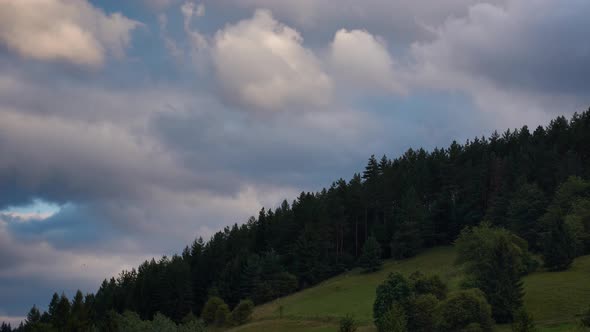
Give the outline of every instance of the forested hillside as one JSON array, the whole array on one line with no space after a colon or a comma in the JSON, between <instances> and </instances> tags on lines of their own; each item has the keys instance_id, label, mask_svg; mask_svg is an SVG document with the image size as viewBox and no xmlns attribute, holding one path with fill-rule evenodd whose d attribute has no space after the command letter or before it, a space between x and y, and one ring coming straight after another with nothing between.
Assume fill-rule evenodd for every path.
<instances>
[{"instance_id":1,"label":"forested hillside","mask_svg":"<svg viewBox=\"0 0 590 332\"><path fill-rule=\"evenodd\" d=\"M483 221L510 230L527 241L530 250L542 256L548 270L566 270L576 256L590 253L590 183L586 181L590 176L590 110L570 118L558 117L544 127L509 130L486 137L477 137L464 143L453 142L450 146L429 151L411 149L395 159L371 157L364 171L348 180L340 179L318 193L303 192L292 202L284 201L278 208L263 208L256 217L224 229L207 240L199 238L178 255L145 262L137 268L104 281L95 294L78 294L71 304L65 296L54 295L47 313L40 315L38 320L62 330L74 321L85 326L107 324L112 312L134 311L143 319L152 319L158 312L179 323L191 312L199 316L209 296L219 296L233 309L244 298L259 304L308 287L363 263L360 256L368 239L376 239L383 258L408 258L429 247L451 244L465 227L478 225Z\"/></svg>"}]
</instances>

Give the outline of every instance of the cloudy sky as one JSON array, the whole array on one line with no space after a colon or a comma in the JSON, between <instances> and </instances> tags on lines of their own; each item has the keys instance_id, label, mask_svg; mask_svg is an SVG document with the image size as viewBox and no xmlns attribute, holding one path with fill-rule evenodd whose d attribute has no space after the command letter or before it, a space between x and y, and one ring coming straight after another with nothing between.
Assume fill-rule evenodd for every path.
<instances>
[{"instance_id":1,"label":"cloudy sky","mask_svg":"<svg viewBox=\"0 0 590 332\"><path fill-rule=\"evenodd\" d=\"M354 171L360 171L371 154L397 156L410 147L432 148L510 127L537 126L560 114L568 115L590 107L590 19L590 2L583 0L500 0L494 1L454 0L437 1L387 0L225 0L0 0L0 319L18 320L34 304L45 308L53 292L95 291L100 281L150 257L177 252L199 235L206 238L227 224L243 222L263 206L275 206L284 198L291 200L302 190L317 190L339 177L350 178Z\"/></svg>"}]
</instances>

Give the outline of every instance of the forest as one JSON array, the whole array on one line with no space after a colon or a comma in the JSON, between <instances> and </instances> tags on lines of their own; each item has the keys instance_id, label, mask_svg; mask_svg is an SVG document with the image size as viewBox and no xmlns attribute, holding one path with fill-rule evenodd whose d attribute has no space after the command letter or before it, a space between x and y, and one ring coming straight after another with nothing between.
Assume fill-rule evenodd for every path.
<instances>
[{"instance_id":1,"label":"forest","mask_svg":"<svg viewBox=\"0 0 590 332\"><path fill-rule=\"evenodd\" d=\"M176 255L147 261L136 268L103 281L95 293L84 294L79 291L70 299L64 294L54 294L45 313L33 307L24 323L15 328L3 323L0 331L116 331L130 321L177 325L189 331L201 331L207 324L240 324L242 312L250 312L252 307L301 290L353 268L378 269L380 260L391 258L400 259L414 256L427 248L456 244L466 271L471 271L482 293L467 291L454 297L490 302L493 318L498 322L511 322L520 314L517 306L506 309L506 298L512 296L512 303L519 303L518 289L497 294L493 285L487 284L475 257L470 256L477 244L494 238L498 255L518 247L525 253L518 256L519 268L506 275L507 280L518 286L518 277L539 266L552 272L567 269L576 257L590 253L590 110L569 117L558 116L547 125L532 129L524 127L458 142L431 151L410 149L397 158L371 156L364 170L348 180L340 179L318 192L303 192L292 202L285 200L278 207L262 208L258 214L242 223L226 227L208 239L198 238ZM407 284L411 292L420 292L420 285L431 287L427 293L437 295L436 290L445 288L429 278L408 280L392 275L388 285ZM217 318L220 306L224 315ZM380 315L395 314L385 310ZM507 256L498 261L513 259Z\"/></svg>"}]
</instances>

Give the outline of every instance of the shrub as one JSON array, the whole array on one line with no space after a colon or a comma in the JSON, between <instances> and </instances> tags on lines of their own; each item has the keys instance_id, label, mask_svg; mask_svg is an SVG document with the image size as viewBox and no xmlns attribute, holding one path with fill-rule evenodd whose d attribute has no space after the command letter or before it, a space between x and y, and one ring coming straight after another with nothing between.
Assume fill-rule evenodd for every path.
<instances>
[{"instance_id":1,"label":"shrub","mask_svg":"<svg viewBox=\"0 0 590 332\"><path fill-rule=\"evenodd\" d=\"M459 331L461 332L482 332L484 331L479 323L472 323Z\"/></svg>"},{"instance_id":2,"label":"shrub","mask_svg":"<svg viewBox=\"0 0 590 332\"><path fill-rule=\"evenodd\" d=\"M196 319L198 320L191 320L178 327L178 332L205 332L206 330L205 324L200 320Z\"/></svg>"},{"instance_id":3,"label":"shrub","mask_svg":"<svg viewBox=\"0 0 590 332\"><path fill-rule=\"evenodd\" d=\"M341 318L339 326L339 332L353 332L357 331L358 327L358 325L354 318L351 314L347 314L347 315L342 318Z\"/></svg>"},{"instance_id":4,"label":"shrub","mask_svg":"<svg viewBox=\"0 0 590 332\"><path fill-rule=\"evenodd\" d=\"M203 308L201 315L201 317L205 322L207 324L212 324L216 319L216 314L218 307L226 303L221 298L214 296L215 297L210 297Z\"/></svg>"},{"instance_id":5,"label":"shrub","mask_svg":"<svg viewBox=\"0 0 590 332\"><path fill-rule=\"evenodd\" d=\"M580 324L584 327L590 328L590 307L589 307L582 313L582 317L580 321Z\"/></svg>"},{"instance_id":6,"label":"shrub","mask_svg":"<svg viewBox=\"0 0 590 332\"><path fill-rule=\"evenodd\" d=\"M415 332L430 332L435 329L436 321L436 312L439 301L434 294L426 294L424 295L418 295L409 302L406 312L408 324L408 330Z\"/></svg>"},{"instance_id":7,"label":"shrub","mask_svg":"<svg viewBox=\"0 0 590 332\"><path fill-rule=\"evenodd\" d=\"M395 304L385 313L377 326L379 332L404 332L408 331L407 326L407 318L403 306L399 304Z\"/></svg>"},{"instance_id":8,"label":"shrub","mask_svg":"<svg viewBox=\"0 0 590 332\"><path fill-rule=\"evenodd\" d=\"M451 293L447 299L440 304L438 311L439 320L438 325L440 331L460 331L465 329L471 324L478 324L481 330L485 332L492 330L493 322L491 315L491 309L483 293L477 289L469 289Z\"/></svg>"},{"instance_id":9,"label":"shrub","mask_svg":"<svg viewBox=\"0 0 590 332\"><path fill-rule=\"evenodd\" d=\"M130 311L126 311L121 315L112 312L112 325L113 330L119 331L140 332L151 330L151 325L149 321L142 321L138 314Z\"/></svg>"},{"instance_id":10,"label":"shrub","mask_svg":"<svg viewBox=\"0 0 590 332\"><path fill-rule=\"evenodd\" d=\"M433 294L437 299L441 300L445 298L447 294L448 290L446 284L442 281L438 275L427 276L420 272L416 271L410 275L410 280L412 283L413 289L415 294L418 295Z\"/></svg>"},{"instance_id":11,"label":"shrub","mask_svg":"<svg viewBox=\"0 0 590 332\"><path fill-rule=\"evenodd\" d=\"M177 332L177 325L171 320L167 317L159 313L156 313L153 319L151 324L152 326L152 331L165 332Z\"/></svg>"},{"instance_id":12,"label":"shrub","mask_svg":"<svg viewBox=\"0 0 590 332\"><path fill-rule=\"evenodd\" d=\"M388 313L394 304L406 305L411 297L412 293L410 282L402 275L398 273L391 273L385 281L385 282L377 287L376 293L376 297L373 308L373 314L375 325L380 327L382 318Z\"/></svg>"},{"instance_id":13,"label":"shrub","mask_svg":"<svg viewBox=\"0 0 590 332\"><path fill-rule=\"evenodd\" d=\"M233 324L240 325L244 324L249 321L253 312L254 307L254 303L250 300L242 300L233 310L231 314L232 322Z\"/></svg>"},{"instance_id":14,"label":"shrub","mask_svg":"<svg viewBox=\"0 0 590 332\"><path fill-rule=\"evenodd\" d=\"M219 327L221 327L227 325L230 321L231 317L229 308L227 304L223 303L217 307L217 309L215 313L215 325Z\"/></svg>"},{"instance_id":15,"label":"shrub","mask_svg":"<svg viewBox=\"0 0 590 332\"><path fill-rule=\"evenodd\" d=\"M532 317L524 308L520 308L514 315L514 320L511 327L513 332L533 332L537 331Z\"/></svg>"}]
</instances>

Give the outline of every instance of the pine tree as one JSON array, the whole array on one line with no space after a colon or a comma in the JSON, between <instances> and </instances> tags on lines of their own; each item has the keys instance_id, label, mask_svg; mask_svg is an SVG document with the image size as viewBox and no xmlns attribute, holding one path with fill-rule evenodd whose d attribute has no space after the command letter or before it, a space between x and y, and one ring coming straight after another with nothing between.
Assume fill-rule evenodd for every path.
<instances>
[{"instance_id":1,"label":"pine tree","mask_svg":"<svg viewBox=\"0 0 590 332\"><path fill-rule=\"evenodd\" d=\"M539 219L544 213L547 203L544 194L538 185L534 184L524 184L514 193L509 206L507 214L507 224L510 229L528 242L530 248L537 251L542 248L540 237L542 232L542 228Z\"/></svg>"},{"instance_id":2,"label":"pine tree","mask_svg":"<svg viewBox=\"0 0 590 332\"><path fill-rule=\"evenodd\" d=\"M382 266L381 253L381 247L379 243L374 236L370 236L365 243L362 249L362 252L359 261L359 265L363 270L365 272L372 272L380 270Z\"/></svg>"},{"instance_id":3,"label":"pine tree","mask_svg":"<svg viewBox=\"0 0 590 332\"><path fill-rule=\"evenodd\" d=\"M492 313L497 322L504 323L512 321L514 313L521 307L524 294L521 276L524 269L524 260L527 253L526 242L507 231L499 228L492 228L488 223L480 226L464 230L455 243L458 253L458 262L464 265L467 274L474 286L484 292L492 308Z\"/></svg>"},{"instance_id":4,"label":"pine tree","mask_svg":"<svg viewBox=\"0 0 590 332\"><path fill-rule=\"evenodd\" d=\"M546 225L547 230L543 237L543 258L546 267L553 271L559 271L568 269L572 263L576 253L576 238L569 226L562 221L559 220L555 220Z\"/></svg>"},{"instance_id":5,"label":"pine tree","mask_svg":"<svg viewBox=\"0 0 590 332\"><path fill-rule=\"evenodd\" d=\"M25 328L30 331L36 331L41 320L41 316L40 312L35 305L30 309L30 310L25 321Z\"/></svg>"},{"instance_id":6,"label":"pine tree","mask_svg":"<svg viewBox=\"0 0 590 332\"><path fill-rule=\"evenodd\" d=\"M84 301L84 296L80 290L78 290L75 295L72 301L71 310L70 320L68 326L70 330L77 331L85 331L89 326L89 318L88 311L86 305Z\"/></svg>"},{"instance_id":7,"label":"pine tree","mask_svg":"<svg viewBox=\"0 0 590 332\"><path fill-rule=\"evenodd\" d=\"M71 305L68 299L64 293L62 293L57 304L53 325L60 331L65 331L67 327L68 322L70 318L71 311Z\"/></svg>"},{"instance_id":8,"label":"pine tree","mask_svg":"<svg viewBox=\"0 0 590 332\"><path fill-rule=\"evenodd\" d=\"M55 326L56 326L57 318L58 306L60 298L58 294L54 293L48 307L48 313L50 317L50 322Z\"/></svg>"}]
</instances>

